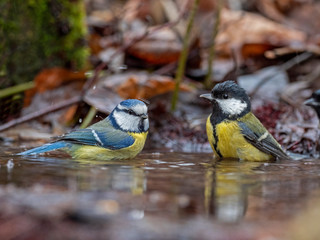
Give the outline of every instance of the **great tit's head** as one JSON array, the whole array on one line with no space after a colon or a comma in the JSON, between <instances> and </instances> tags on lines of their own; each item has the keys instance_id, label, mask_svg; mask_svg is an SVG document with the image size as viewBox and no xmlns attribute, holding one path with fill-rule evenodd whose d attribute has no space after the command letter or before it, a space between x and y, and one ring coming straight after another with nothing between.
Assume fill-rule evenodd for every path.
<instances>
[{"instance_id":1,"label":"great tit's head","mask_svg":"<svg viewBox=\"0 0 320 240\"><path fill-rule=\"evenodd\" d=\"M311 98L307 99L304 103L305 105L310 106L316 110L314 111L316 111L319 118L320 118L320 89L316 91L312 94Z\"/></svg>"},{"instance_id":2,"label":"great tit's head","mask_svg":"<svg viewBox=\"0 0 320 240\"><path fill-rule=\"evenodd\" d=\"M109 117L112 122L114 126L124 131L135 132L143 132L148 131L149 127L149 122L148 117L147 108L146 104L142 101L134 99L129 99L121 102L116 107L112 112Z\"/></svg>"},{"instance_id":3,"label":"great tit's head","mask_svg":"<svg viewBox=\"0 0 320 240\"><path fill-rule=\"evenodd\" d=\"M251 111L251 105L250 100L244 89L232 81L225 81L225 82L217 84L212 90L210 94L203 94L199 96L208 100L212 103L213 107L213 112L219 114L217 113L221 113L229 118L235 118L240 117Z\"/></svg>"}]
</instances>

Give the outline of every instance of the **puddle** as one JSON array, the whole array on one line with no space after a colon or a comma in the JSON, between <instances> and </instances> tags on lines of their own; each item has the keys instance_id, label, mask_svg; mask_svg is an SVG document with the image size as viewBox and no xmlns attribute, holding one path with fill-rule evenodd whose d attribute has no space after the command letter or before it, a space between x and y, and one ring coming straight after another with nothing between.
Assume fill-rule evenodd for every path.
<instances>
[{"instance_id":1,"label":"puddle","mask_svg":"<svg viewBox=\"0 0 320 240\"><path fill-rule=\"evenodd\" d=\"M167 228L171 229L168 238L174 236L174 229L179 229L185 233L192 230L198 231L208 224L217 224L222 228L221 233L224 237L228 236L233 239L229 234L230 223L233 227L245 224L246 228L258 229L263 232L265 227L269 225L276 229L272 224L290 220L305 207L307 198L320 198L320 160L281 161L273 163L265 163L228 161L216 162L212 160L211 154L159 152L155 153L149 152L142 153L136 159L127 161L87 161L75 160L56 154L49 157L19 157L10 155L9 152L18 152L14 149L4 149L0 157L0 201L5 202L7 207L32 209L32 211L52 218L52 214L65 217L60 222L69 221L92 222L101 224L111 220L113 224L120 221L130 225L125 231L129 234L134 229L141 227L143 231L136 230L135 235L131 239L148 239L141 238L142 232L147 231L152 238L161 236L148 224L153 221L163 231ZM242 231L240 235L250 237L250 233ZM131 226L132 221L139 221L139 226ZM113 225L111 231L116 231L117 227Z\"/></svg>"}]
</instances>

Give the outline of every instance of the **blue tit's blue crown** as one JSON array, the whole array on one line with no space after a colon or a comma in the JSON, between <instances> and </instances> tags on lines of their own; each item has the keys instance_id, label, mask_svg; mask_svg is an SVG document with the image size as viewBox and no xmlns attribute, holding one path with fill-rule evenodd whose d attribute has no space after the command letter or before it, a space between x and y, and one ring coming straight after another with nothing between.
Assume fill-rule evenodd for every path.
<instances>
[{"instance_id":1,"label":"blue tit's blue crown","mask_svg":"<svg viewBox=\"0 0 320 240\"><path fill-rule=\"evenodd\" d=\"M145 105L145 103L139 100L135 99L128 99L123 101L118 105L120 105L127 108L131 108L137 105L141 105L139 104Z\"/></svg>"}]
</instances>

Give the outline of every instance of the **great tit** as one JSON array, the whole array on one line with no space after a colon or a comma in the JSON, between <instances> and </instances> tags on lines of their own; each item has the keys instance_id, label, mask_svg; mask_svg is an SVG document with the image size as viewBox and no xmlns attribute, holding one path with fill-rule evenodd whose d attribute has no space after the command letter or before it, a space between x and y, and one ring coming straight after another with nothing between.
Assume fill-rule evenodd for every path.
<instances>
[{"instance_id":1,"label":"great tit","mask_svg":"<svg viewBox=\"0 0 320 240\"><path fill-rule=\"evenodd\" d=\"M312 94L311 98L307 99L304 103L305 105L310 106L315 109L315 110L317 114L319 119L320 119L320 89L316 91Z\"/></svg>"},{"instance_id":2,"label":"great tit","mask_svg":"<svg viewBox=\"0 0 320 240\"><path fill-rule=\"evenodd\" d=\"M119 103L113 110L107 118L84 129L79 129L58 137L56 141L19 153L19 155L29 155L38 154L58 149L64 150L65 151L75 158L89 158L105 160L129 159L134 157L143 149L148 132L149 126L147 111L147 107L145 103L139 100L133 99L129 99Z\"/></svg>"},{"instance_id":3,"label":"great tit","mask_svg":"<svg viewBox=\"0 0 320 240\"><path fill-rule=\"evenodd\" d=\"M287 159L289 158L286 153L282 150L281 146L265 128L259 120L254 115L251 111L251 104L249 98L244 89L240 87L233 81L225 81L225 82L217 84L212 90L210 94L203 94L199 96L210 101L212 105L212 112L207 119L206 128L208 139L213 150L215 157L219 159L226 158L234 158L251 161L268 161L276 158Z\"/></svg>"}]
</instances>

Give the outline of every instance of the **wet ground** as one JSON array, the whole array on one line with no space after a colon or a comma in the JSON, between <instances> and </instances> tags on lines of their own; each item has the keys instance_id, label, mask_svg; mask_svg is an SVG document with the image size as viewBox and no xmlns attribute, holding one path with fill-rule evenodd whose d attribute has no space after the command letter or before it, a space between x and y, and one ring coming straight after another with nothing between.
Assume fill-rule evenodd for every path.
<instances>
[{"instance_id":1,"label":"wet ground","mask_svg":"<svg viewBox=\"0 0 320 240\"><path fill-rule=\"evenodd\" d=\"M2 148L0 159L0 239L140 239L294 239L290 234L304 227L295 223L301 214L307 213L310 201L320 202L320 160L304 160L280 161L273 163L240 162L235 160L217 162L213 160L210 153L177 153L162 151L143 152L135 160L106 162L100 161L77 161L60 154L38 157L20 157L11 155L19 150ZM319 222L319 216L313 221Z\"/></svg>"}]
</instances>

